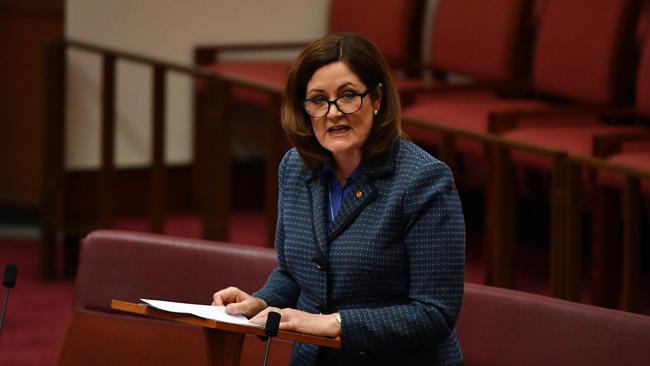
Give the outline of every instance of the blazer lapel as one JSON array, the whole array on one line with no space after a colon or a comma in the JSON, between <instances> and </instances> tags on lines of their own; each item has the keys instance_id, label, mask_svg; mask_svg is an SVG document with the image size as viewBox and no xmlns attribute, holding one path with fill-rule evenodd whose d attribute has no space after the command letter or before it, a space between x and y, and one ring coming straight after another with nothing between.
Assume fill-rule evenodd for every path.
<instances>
[{"instance_id":1,"label":"blazer lapel","mask_svg":"<svg viewBox=\"0 0 650 366\"><path fill-rule=\"evenodd\" d=\"M328 250L326 236L325 198L326 188L318 174L305 182L309 198L309 211L313 237L316 254L316 256L323 260L325 264L328 256Z\"/></svg>"},{"instance_id":2,"label":"blazer lapel","mask_svg":"<svg viewBox=\"0 0 650 366\"><path fill-rule=\"evenodd\" d=\"M377 189L373 183L375 179L392 173L395 169L398 151L399 151L399 140L396 140L387 152L363 163L363 168L358 180L352 185L344 198L340 209L334 220L331 231L328 232L327 239L328 243L332 241L351 224L367 205L373 201L377 195Z\"/></svg>"},{"instance_id":3,"label":"blazer lapel","mask_svg":"<svg viewBox=\"0 0 650 366\"><path fill-rule=\"evenodd\" d=\"M377 191L370 179L366 174L360 174L359 179L351 185L342 202L341 207L334 220L331 231L328 232L327 239L328 243L332 241L351 224L360 213L377 195Z\"/></svg>"}]
</instances>

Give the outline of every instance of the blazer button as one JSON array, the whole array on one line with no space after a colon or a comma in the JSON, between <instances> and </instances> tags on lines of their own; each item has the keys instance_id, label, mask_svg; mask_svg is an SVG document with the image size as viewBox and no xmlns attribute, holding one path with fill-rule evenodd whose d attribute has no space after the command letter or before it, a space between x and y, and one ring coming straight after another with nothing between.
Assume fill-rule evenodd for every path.
<instances>
[{"instance_id":1,"label":"blazer button","mask_svg":"<svg viewBox=\"0 0 650 366\"><path fill-rule=\"evenodd\" d=\"M314 257L313 260L316 267L319 271L324 271L324 267L322 263L322 260L318 257Z\"/></svg>"}]
</instances>

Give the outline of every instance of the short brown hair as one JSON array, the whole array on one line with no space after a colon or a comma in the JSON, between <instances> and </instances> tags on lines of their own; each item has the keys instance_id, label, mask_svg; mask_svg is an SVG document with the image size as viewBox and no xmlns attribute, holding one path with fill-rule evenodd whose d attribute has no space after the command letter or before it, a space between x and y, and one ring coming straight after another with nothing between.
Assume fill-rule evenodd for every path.
<instances>
[{"instance_id":1,"label":"short brown hair","mask_svg":"<svg viewBox=\"0 0 650 366\"><path fill-rule=\"evenodd\" d=\"M282 126L289 140L297 150L308 168L316 169L322 166L323 162L331 158L331 153L322 147L315 137L309 117L303 109L307 85L314 73L323 66L336 62L344 62L370 90L370 97L374 100L378 99L377 86L381 83L382 105L374 119L368 138L362 147L362 159L372 158L388 150L396 139L402 136L399 94L394 85L388 64L379 49L367 40L350 32L326 36L309 44L300 54L291 68L282 101Z\"/></svg>"}]
</instances>

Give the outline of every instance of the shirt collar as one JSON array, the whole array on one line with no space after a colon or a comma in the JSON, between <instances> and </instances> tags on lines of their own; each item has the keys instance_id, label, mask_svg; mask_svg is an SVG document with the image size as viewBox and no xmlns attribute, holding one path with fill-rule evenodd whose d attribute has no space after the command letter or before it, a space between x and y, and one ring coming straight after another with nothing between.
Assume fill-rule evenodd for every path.
<instances>
[{"instance_id":1,"label":"shirt collar","mask_svg":"<svg viewBox=\"0 0 650 366\"><path fill-rule=\"evenodd\" d=\"M326 182L335 182L340 185L338 182L338 178L336 174L333 162L330 160L326 160L323 164L321 171L321 179ZM357 180L361 170L362 170L363 163L361 163L352 173L347 179L344 186L347 186Z\"/></svg>"}]
</instances>

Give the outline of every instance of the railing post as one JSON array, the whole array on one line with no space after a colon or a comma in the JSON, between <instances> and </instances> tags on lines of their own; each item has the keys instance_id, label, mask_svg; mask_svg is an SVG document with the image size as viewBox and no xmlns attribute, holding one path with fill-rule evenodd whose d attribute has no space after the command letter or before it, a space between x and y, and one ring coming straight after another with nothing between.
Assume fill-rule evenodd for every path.
<instances>
[{"instance_id":1,"label":"railing post","mask_svg":"<svg viewBox=\"0 0 650 366\"><path fill-rule=\"evenodd\" d=\"M564 263L565 268L564 271L565 274L563 298L573 301L579 301L580 295L580 286L582 271L582 210L580 189L582 180L582 170L579 165L569 161L567 161L566 167L567 171L566 176L566 201L565 206L567 211L564 224L565 236L565 250L563 251L566 256Z\"/></svg>"},{"instance_id":2,"label":"railing post","mask_svg":"<svg viewBox=\"0 0 650 366\"><path fill-rule=\"evenodd\" d=\"M100 188L100 223L102 227L111 227L114 222L115 214L114 175L115 177L114 156L115 111L115 69L116 59L115 55L108 53L104 53L102 59L102 101L101 124L101 153Z\"/></svg>"},{"instance_id":3,"label":"railing post","mask_svg":"<svg viewBox=\"0 0 650 366\"><path fill-rule=\"evenodd\" d=\"M152 143L151 160L150 183L151 190L150 195L151 230L156 233L162 233L164 230L164 220L166 204L166 180L165 157L165 108L166 78L166 69L160 65L155 65L153 69L152 93L153 97L152 114Z\"/></svg>"},{"instance_id":4,"label":"railing post","mask_svg":"<svg viewBox=\"0 0 650 366\"><path fill-rule=\"evenodd\" d=\"M638 300L639 277L640 273L639 264L640 228L641 196L640 179L636 177L626 176L624 185L622 202L623 206L623 271L622 275L623 283L621 309L628 311L635 311L637 306Z\"/></svg>"},{"instance_id":5,"label":"railing post","mask_svg":"<svg viewBox=\"0 0 650 366\"><path fill-rule=\"evenodd\" d=\"M65 45L62 41L47 45L45 49L44 79L45 85L45 115L44 137L43 185L41 197L41 223L40 270L42 279L53 279L56 275L56 251L58 231L64 228L65 214L64 200L65 190L64 154L65 108L65 61Z\"/></svg>"},{"instance_id":6,"label":"railing post","mask_svg":"<svg viewBox=\"0 0 650 366\"><path fill-rule=\"evenodd\" d=\"M268 246L273 247L275 242L275 233L277 217L278 180L277 175L278 167L282 157L282 139L283 134L280 120L281 99L281 95L277 93L270 93L269 97L271 109L270 117L267 126L266 156L265 177L265 214L267 222L265 239Z\"/></svg>"},{"instance_id":7,"label":"railing post","mask_svg":"<svg viewBox=\"0 0 650 366\"><path fill-rule=\"evenodd\" d=\"M551 215L550 220L551 224L550 233L550 257L549 259L551 296L561 298L566 297L566 288L565 284L566 276L566 231L568 209L567 194L567 155L562 153L557 153L553 158L551 197Z\"/></svg>"},{"instance_id":8,"label":"railing post","mask_svg":"<svg viewBox=\"0 0 650 366\"><path fill-rule=\"evenodd\" d=\"M199 122L203 126L198 129L206 134L200 140L205 144L197 150L203 152L205 165L202 169L205 179L203 183L203 235L205 239L223 241L228 240L228 222L230 207L230 184L231 176L230 147L229 143L230 137L229 125L226 119L226 111L229 100L229 84L215 77L206 77L204 81L204 89L201 101L201 118Z\"/></svg>"},{"instance_id":9,"label":"railing post","mask_svg":"<svg viewBox=\"0 0 650 366\"><path fill-rule=\"evenodd\" d=\"M510 148L494 143L489 149L491 153L490 161L491 165L488 190L486 194L486 246L485 251L486 275L488 282L496 286L510 288L514 287L515 224L515 191L513 169Z\"/></svg>"}]
</instances>

